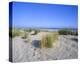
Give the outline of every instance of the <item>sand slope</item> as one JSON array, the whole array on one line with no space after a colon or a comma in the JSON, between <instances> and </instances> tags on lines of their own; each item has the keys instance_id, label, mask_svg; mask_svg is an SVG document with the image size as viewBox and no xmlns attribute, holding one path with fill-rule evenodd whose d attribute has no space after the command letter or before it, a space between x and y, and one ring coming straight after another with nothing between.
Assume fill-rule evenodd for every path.
<instances>
[{"instance_id":1,"label":"sand slope","mask_svg":"<svg viewBox=\"0 0 80 64\"><path fill-rule=\"evenodd\" d=\"M58 39L55 43L57 43L51 48L46 48L40 49L39 46L40 38L38 37L43 36L41 34L43 33L40 33L37 35L30 36L30 37L32 40L31 44L30 42L25 42L25 39L22 39L20 36L18 37L13 38L13 43L12 41L13 47L13 62L18 62L33 61L37 61L50 60L54 60L69 59L74 59L78 58L78 43L75 39L74 41L73 38L77 38L77 36L73 36L67 35L68 36L62 35L60 35Z\"/></svg>"}]
</instances>

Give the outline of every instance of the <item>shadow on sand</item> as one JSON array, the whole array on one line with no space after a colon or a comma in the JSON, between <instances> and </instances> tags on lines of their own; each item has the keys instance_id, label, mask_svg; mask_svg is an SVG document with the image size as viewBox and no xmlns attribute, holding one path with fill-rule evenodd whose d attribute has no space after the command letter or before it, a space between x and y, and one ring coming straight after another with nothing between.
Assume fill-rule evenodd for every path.
<instances>
[{"instance_id":1,"label":"shadow on sand","mask_svg":"<svg viewBox=\"0 0 80 64\"><path fill-rule=\"evenodd\" d=\"M71 38L71 40L73 40L77 42L78 42L78 38Z\"/></svg>"},{"instance_id":2,"label":"shadow on sand","mask_svg":"<svg viewBox=\"0 0 80 64\"><path fill-rule=\"evenodd\" d=\"M33 42L32 40L32 45L37 48L40 48L40 40L34 40Z\"/></svg>"}]
</instances>

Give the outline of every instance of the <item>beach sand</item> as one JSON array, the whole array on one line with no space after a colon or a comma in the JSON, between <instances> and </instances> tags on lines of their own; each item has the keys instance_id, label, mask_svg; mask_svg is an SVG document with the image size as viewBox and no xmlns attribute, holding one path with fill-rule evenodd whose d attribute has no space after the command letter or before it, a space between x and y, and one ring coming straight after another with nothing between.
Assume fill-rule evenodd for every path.
<instances>
[{"instance_id":1,"label":"beach sand","mask_svg":"<svg viewBox=\"0 0 80 64\"><path fill-rule=\"evenodd\" d=\"M57 42L56 40L55 43L52 48L40 48L39 45L41 37L46 34L45 32L41 32L36 35L34 35L30 36L29 34L29 38L32 40L29 42L25 42L25 39L22 39L21 36L16 36L18 37L13 38L12 43L13 59L13 62L24 62L29 61L27 62L34 61L42 61L53 60L57 60L72 59L77 59L78 57L78 41L77 41L73 39L78 37L77 36L65 35L59 35Z\"/></svg>"}]
</instances>

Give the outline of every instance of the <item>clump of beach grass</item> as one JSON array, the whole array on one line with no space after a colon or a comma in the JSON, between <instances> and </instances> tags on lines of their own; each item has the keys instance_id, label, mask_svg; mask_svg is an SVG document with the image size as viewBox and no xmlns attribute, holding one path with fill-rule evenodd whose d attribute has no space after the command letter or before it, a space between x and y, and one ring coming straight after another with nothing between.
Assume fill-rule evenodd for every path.
<instances>
[{"instance_id":1,"label":"clump of beach grass","mask_svg":"<svg viewBox=\"0 0 80 64\"><path fill-rule=\"evenodd\" d=\"M31 42L31 40L29 36L29 31L28 33L25 29L23 33L22 40L23 38L25 43L30 42Z\"/></svg>"},{"instance_id":2,"label":"clump of beach grass","mask_svg":"<svg viewBox=\"0 0 80 64\"><path fill-rule=\"evenodd\" d=\"M38 30L34 30L34 31L35 36L38 32Z\"/></svg>"},{"instance_id":3,"label":"clump of beach grass","mask_svg":"<svg viewBox=\"0 0 80 64\"><path fill-rule=\"evenodd\" d=\"M43 36L40 43L40 47L42 48L46 47L46 43L47 41L45 36Z\"/></svg>"},{"instance_id":4,"label":"clump of beach grass","mask_svg":"<svg viewBox=\"0 0 80 64\"><path fill-rule=\"evenodd\" d=\"M21 36L20 35L21 32L17 29L13 29L8 32L11 34L11 37Z\"/></svg>"},{"instance_id":5,"label":"clump of beach grass","mask_svg":"<svg viewBox=\"0 0 80 64\"><path fill-rule=\"evenodd\" d=\"M28 32L27 34L26 30L24 30L24 33L22 38L24 39L28 38Z\"/></svg>"},{"instance_id":6,"label":"clump of beach grass","mask_svg":"<svg viewBox=\"0 0 80 64\"><path fill-rule=\"evenodd\" d=\"M50 48L53 46L52 42L53 44L52 37L51 35L47 35L46 38L46 47Z\"/></svg>"},{"instance_id":7,"label":"clump of beach grass","mask_svg":"<svg viewBox=\"0 0 80 64\"><path fill-rule=\"evenodd\" d=\"M40 31L37 29L33 29L34 32L35 33L31 35L35 35L39 33Z\"/></svg>"},{"instance_id":8,"label":"clump of beach grass","mask_svg":"<svg viewBox=\"0 0 80 64\"><path fill-rule=\"evenodd\" d=\"M52 35L52 40L53 42L57 40L59 35L59 33L58 32L54 32L50 35Z\"/></svg>"},{"instance_id":9,"label":"clump of beach grass","mask_svg":"<svg viewBox=\"0 0 80 64\"><path fill-rule=\"evenodd\" d=\"M53 47L53 43L58 39L58 32L52 32L54 33L50 33L46 35L44 36L46 37L42 37L40 44L41 49L42 48L47 47L45 48L49 48Z\"/></svg>"}]
</instances>

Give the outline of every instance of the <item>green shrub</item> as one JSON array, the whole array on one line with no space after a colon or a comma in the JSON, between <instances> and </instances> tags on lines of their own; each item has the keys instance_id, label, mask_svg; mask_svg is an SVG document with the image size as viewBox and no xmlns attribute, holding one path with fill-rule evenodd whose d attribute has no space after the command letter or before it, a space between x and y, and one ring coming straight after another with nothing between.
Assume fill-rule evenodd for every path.
<instances>
[{"instance_id":1,"label":"green shrub","mask_svg":"<svg viewBox=\"0 0 80 64\"><path fill-rule=\"evenodd\" d=\"M38 32L39 31L35 30L34 34L37 34Z\"/></svg>"},{"instance_id":2,"label":"green shrub","mask_svg":"<svg viewBox=\"0 0 80 64\"><path fill-rule=\"evenodd\" d=\"M76 30L75 32L73 31L71 35L76 35L77 37L78 33Z\"/></svg>"},{"instance_id":3,"label":"green shrub","mask_svg":"<svg viewBox=\"0 0 80 64\"><path fill-rule=\"evenodd\" d=\"M75 35L78 35L78 31L77 32L76 30Z\"/></svg>"},{"instance_id":4,"label":"green shrub","mask_svg":"<svg viewBox=\"0 0 80 64\"><path fill-rule=\"evenodd\" d=\"M59 34L62 35L78 35L78 34L77 30L76 32L72 30L68 29L61 29L63 30L59 30Z\"/></svg>"},{"instance_id":5,"label":"green shrub","mask_svg":"<svg viewBox=\"0 0 80 64\"><path fill-rule=\"evenodd\" d=\"M67 35L68 33L69 32L65 29L61 29L63 30L59 30L59 34L62 35Z\"/></svg>"}]
</instances>

